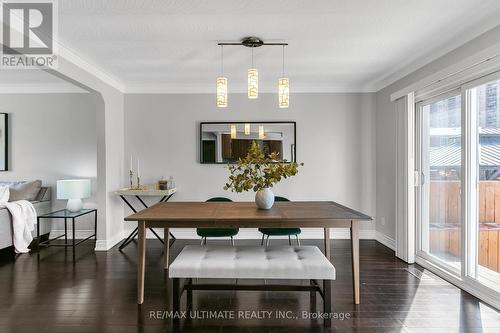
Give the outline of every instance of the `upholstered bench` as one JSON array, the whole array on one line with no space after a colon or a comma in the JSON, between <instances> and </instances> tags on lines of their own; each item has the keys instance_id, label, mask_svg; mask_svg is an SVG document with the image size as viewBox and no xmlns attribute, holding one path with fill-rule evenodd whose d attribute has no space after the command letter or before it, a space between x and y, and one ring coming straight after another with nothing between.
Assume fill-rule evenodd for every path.
<instances>
[{"instance_id":1,"label":"upholstered bench","mask_svg":"<svg viewBox=\"0 0 500 333\"><path fill-rule=\"evenodd\" d=\"M331 280L335 280L336 274L334 267L316 246L272 246L268 247L256 246L201 246L191 245L185 247L169 267L169 277L173 279L173 309L179 311L181 294L186 290L188 295L188 302L193 290L256 290L279 291L305 291L310 292L312 297L317 291L323 297L325 314L331 313ZM257 285L241 284L205 284L193 283L193 278L214 279L230 279L301 280L310 280L309 285L262 284ZM180 289L180 279L187 279L186 283ZM320 288L316 280L323 280L323 289ZM325 325L330 327L330 319L325 319Z\"/></svg>"}]
</instances>

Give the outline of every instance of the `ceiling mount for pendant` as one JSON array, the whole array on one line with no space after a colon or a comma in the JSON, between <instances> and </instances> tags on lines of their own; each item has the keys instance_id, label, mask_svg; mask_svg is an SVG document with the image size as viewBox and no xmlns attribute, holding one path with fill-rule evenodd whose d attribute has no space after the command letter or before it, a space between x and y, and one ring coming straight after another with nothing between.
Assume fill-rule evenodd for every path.
<instances>
[{"instance_id":1,"label":"ceiling mount for pendant","mask_svg":"<svg viewBox=\"0 0 500 333\"><path fill-rule=\"evenodd\" d=\"M288 44L289 43L275 42L270 42L268 43L257 37L253 36L243 38L240 42L219 42L218 45L221 46L243 46L252 48L264 46L287 46Z\"/></svg>"},{"instance_id":2,"label":"ceiling mount for pendant","mask_svg":"<svg viewBox=\"0 0 500 333\"><path fill-rule=\"evenodd\" d=\"M246 37L241 40L241 44L246 47L252 47L250 48L260 47L264 45L264 43L261 39L257 37L252 36L250 37Z\"/></svg>"}]
</instances>

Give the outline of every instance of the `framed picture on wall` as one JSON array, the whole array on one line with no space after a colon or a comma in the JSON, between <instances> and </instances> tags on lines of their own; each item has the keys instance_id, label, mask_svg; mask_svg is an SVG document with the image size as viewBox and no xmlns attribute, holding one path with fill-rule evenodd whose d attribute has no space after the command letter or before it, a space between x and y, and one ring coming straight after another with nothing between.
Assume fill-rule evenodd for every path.
<instances>
[{"instance_id":1,"label":"framed picture on wall","mask_svg":"<svg viewBox=\"0 0 500 333\"><path fill-rule=\"evenodd\" d=\"M8 169L8 114L4 113L0 113L0 171L7 171Z\"/></svg>"}]
</instances>

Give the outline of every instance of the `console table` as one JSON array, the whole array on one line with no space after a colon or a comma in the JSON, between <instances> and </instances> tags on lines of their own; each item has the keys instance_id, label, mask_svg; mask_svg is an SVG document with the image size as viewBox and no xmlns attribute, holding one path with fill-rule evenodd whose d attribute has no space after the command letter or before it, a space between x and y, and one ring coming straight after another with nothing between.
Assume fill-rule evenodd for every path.
<instances>
[{"instance_id":1,"label":"console table","mask_svg":"<svg viewBox=\"0 0 500 333\"><path fill-rule=\"evenodd\" d=\"M141 197L160 197L159 203L168 201L176 191L176 188L171 189L167 190L159 190L152 188L142 190L124 188L113 192L121 198L134 213L136 213L139 211L125 198L128 196L133 196L146 208L150 208L144 201ZM120 251L133 241L138 234L138 228L136 227L132 233L123 241L119 248ZM158 239L163 244L164 242L160 236L152 229L154 228L149 228L151 231ZM169 233L173 241L170 245L171 247L176 238L173 234Z\"/></svg>"}]
</instances>

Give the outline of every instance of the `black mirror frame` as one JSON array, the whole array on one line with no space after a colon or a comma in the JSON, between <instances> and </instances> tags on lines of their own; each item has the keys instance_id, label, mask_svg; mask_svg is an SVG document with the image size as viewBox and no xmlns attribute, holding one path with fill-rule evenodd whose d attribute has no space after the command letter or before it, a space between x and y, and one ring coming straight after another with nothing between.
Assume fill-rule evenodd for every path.
<instances>
[{"instance_id":1,"label":"black mirror frame","mask_svg":"<svg viewBox=\"0 0 500 333\"><path fill-rule=\"evenodd\" d=\"M235 164L236 162L229 163L207 162L203 162L202 137L202 129L203 125L208 124L217 124L215 125L222 124L293 124L294 140L293 139L292 151L293 161L287 161L287 163L296 162L297 160L296 144L297 140L297 127L295 121L218 121L216 122L200 122L199 127L199 163L207 165L220 165Z\"/></svg>"}]
</instances>

